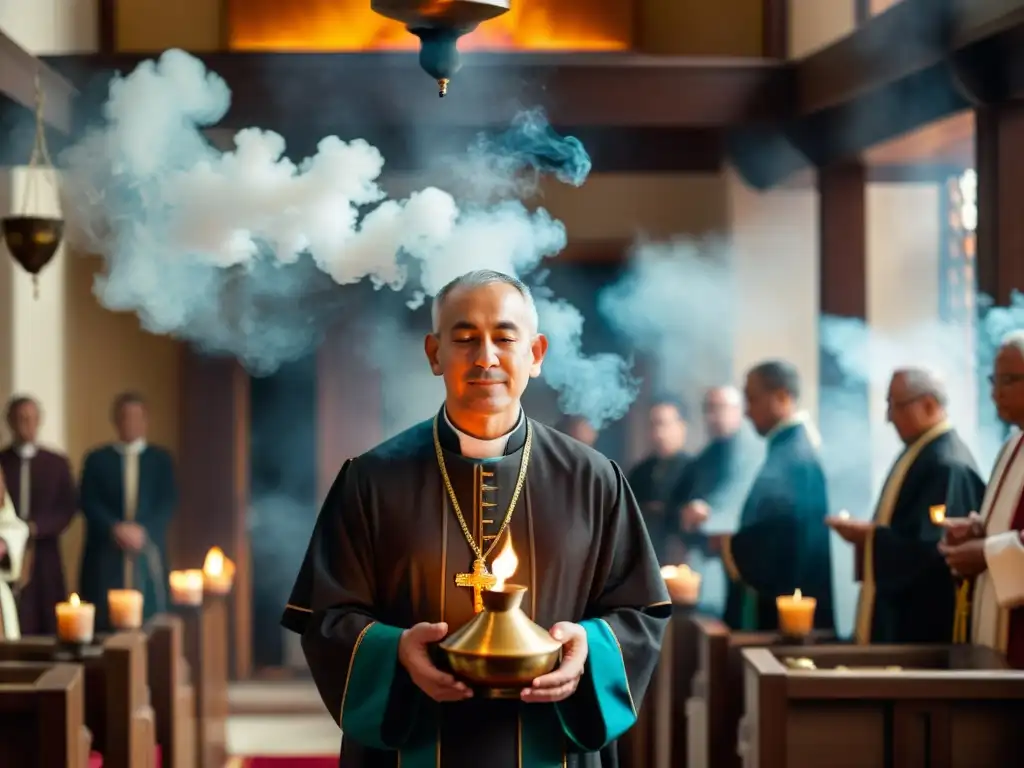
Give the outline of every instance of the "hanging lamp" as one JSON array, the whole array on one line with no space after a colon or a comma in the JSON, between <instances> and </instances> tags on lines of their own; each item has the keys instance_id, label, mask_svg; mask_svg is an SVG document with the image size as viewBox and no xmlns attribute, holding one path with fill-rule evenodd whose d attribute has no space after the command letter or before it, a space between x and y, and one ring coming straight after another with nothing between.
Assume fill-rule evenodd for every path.
<instances>
[{"instance_id":1,"label":"hanging lamp","mask_svg":"<svg viewBox=\"0 0 1024 768\"><path fill-rule=\"evenodd\" d=\"M54 256L62 240L65 222L62 218L50 215L32 214L32 210L41 210L39 185L45 183L56 184L56 172L51 162L46 140L44 114L44 96L38 72L35 79L36 86L35 135L33 150L27 166L25 183L22 187L20 205L12 205L12 213L0 220L3 239L12 258L27 272L32 275L35 298L39 296L38 276Z\"/></svg>"}]
</instances>

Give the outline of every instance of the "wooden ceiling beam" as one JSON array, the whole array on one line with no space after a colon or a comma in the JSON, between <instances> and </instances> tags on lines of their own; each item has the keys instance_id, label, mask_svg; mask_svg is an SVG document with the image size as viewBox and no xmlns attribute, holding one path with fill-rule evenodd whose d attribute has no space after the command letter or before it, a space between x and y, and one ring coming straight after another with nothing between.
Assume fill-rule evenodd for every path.
<instances>
[{"instance_id":1,"label":"wooden ceiling beam","mask_svg":"<svg viewBox=\"0 0 1024 768\"><path fill-rule=\"evenodd\" d=\"M70 82L46 64L25 50L0 30L0 96L7 102L6 106L14 105L27 110L34 115L37 102L37 75L45 101L45 121L51 128L64 133L70 132L73 120L73 101L77 92Z\"/></svg>"}]
</instances>

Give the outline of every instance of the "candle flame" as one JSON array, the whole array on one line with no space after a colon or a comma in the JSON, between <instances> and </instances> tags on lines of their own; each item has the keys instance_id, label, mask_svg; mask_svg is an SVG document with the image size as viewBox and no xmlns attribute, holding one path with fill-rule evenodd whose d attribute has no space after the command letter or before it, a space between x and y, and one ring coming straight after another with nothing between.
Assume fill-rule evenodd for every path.
<instances>
[{"instance_id":1,"label":"candle flame","mask_svg":"<svg viewBox=\"0 0 1024 768\"><path fill-rule=\"evenodd\" d=\"M662 577L667 580L682 578L687 578L693 575L691 568L684 563L679 565L667 565L662 567L660 572Z\"/></svg>"},{"instance_id":2,"label":"candle flame","mask_svg":"<svg viewBox=\"0 0 1024 768\"><path fill-rule=\"evenodd\" d=\"M74 606L79 606L81 603L80 599L77 593L72 593L68 600L69 605Z\"/></svg>"},{"instance_id":3,"label":"candle flame","mask_svg":"<svg viewBox=\"0 0 1024 768\"><path fill-rule=\"evenodd\" d=\"M837 517L842 520L846 520L850 518L850 513L844 509L838 513Z\"/></svg>"},{"instance_id":4,"label":"candle flame","mask_svg":"<svg viewBox=\"0 0 1024 768\"><path fill-rule=\"evenodd\" d=\"M800 601L802 598L802 594L801 589L797 588L794 593L793 598L796 601Z\"/></svg>"},{"instance_id":5,"label":"candle flame","mask_svg":"<svg viewBox=\"0 0 1024 768\"><path fill-rule=\"evenodd\" d=\"M511 534L509 534L502 549L492 564L492 572L496 580L493 591L502 591L507 580L513 576L518 566L518 559L512 545Z\"/></svg>"},{"instance_id":6,"label":"candle flame","mask_svg":"<svg viewBox=\"0 0 1024 768\"><path fill-rule=\"evenodd\" d=\"M939 525L944 522L946 515L946 505L936 505L930 507L929 511L931 519L934 525Z\"/></svg>"},{"instance_id":7,"label":"candle flame","mask_svg":"<svg viewBox=\"0 0 1024 768\"><path fill-rule=\"evenodd\" d=\"M220 548L215 546L210 549L204 561L203 571L206 575L213 576L220 576L224 570L225 557L223 552Z\"/></svg>"}]
</instances>

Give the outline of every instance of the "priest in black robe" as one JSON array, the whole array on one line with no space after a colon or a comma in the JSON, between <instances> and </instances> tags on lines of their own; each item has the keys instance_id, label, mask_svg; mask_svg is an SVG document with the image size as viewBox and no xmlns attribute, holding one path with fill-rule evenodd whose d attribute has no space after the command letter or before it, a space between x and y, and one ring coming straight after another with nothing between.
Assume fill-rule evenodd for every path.
<instances>
[{"instance_id":1,"label":"priest in black robe","mask_svg":"<svg viewBox=\"0 0 1024 768\"><path fill-rule=\"evenodd\" d=\"M968 604L966 591L960 599L960 638L954 637L957 586L938 548L944 530L940 522L979 510L986 489L970 451L947 420L945 386L931 371L909 367L893 373L888 392L888 418L905 446L889 472L870 522L838 516L828 521L840 536L856 547L857 574L861 584L855 631L858 643L943 643L967 641Z\"/></svg>"},{"instance_id":2,"label":"priest in black robe","mask_svg":"<svg viewBox=\"0 0 1024 768\"><path fill-rule=\"evenodd\" d=\"M649 409L649 436L652 452L629 472L628 481L641 510L658 559L663 565L682 563L685 552L679 532L678 518L673 514L670 506L673 492L680 482L693 457L685 451L687 427L682 404L672 398L664 397L656 400Z\"/></svg>"},{"instance_id":3,"label":"priest in black robe","mask_svg":"<svg viewBox=\"0 0 1024 768\"><path fill-rule=\"evenodd\" d=\"M447 398L435 417L344 464L324 504L281 623L302 635L303 649L321 696L343 731L341 768L548 768L601 765L598 751L632 727L658 656L671 605L638 506L620 469L603 455L525 416L519 401L528 381L539 374L548 342L537 331L537 314L528 289L516 279L496 272L474 272L456 279L437 295L426 350L433 373L444 378ZM523 611L563 643L562 663L510 700L489 700L446 672L436 643L471 619L478 607L476 589L460 586L475 569L489 568L509 540L519 561L513 581L526 587Z\"/></svg>"},{"instance_id":4,"label":"priest in black robe","mask_svg":"<svg viewBox=\"0 0 1024 768\"><path fill-rule=\"evenodd\" d=\"M800 378L794 366L784 361L769 361L752 368L747 375L744 392L748 418L767 444L765 459L744 502L736 534L714 536L709 542L712 549L718 551L730 580L723 619L734 630L774 631L778 624L776 597L801 591L803 596L816 598L815 627L824 630L834 630L833 592L829 531L825 521L828 514L827 484L818 453L819 436L807 417L799 410Z\"/></svg>"}]
</instances>

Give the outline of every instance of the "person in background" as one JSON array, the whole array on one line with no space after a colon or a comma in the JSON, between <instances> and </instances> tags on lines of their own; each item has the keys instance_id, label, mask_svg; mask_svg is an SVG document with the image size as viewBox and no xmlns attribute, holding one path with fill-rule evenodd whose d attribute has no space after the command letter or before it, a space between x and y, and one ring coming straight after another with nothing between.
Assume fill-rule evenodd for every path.
<instances>
[{"instance_id":1,"label":"person in background","mask_svg":"<svg viewBox=\"0 0 1024 768\"><path fill-rule=\"evenodd\" d=\"M719 616L724 608L727 579L719 557L709 557L702 545L703 538L710 533L733 533L738 526L741 509L763 455L743 428L743 405L741 393L734 386L719 386L707 390L703 402L703 416L709 441L687 468L679 482L673 490L669 508L679 536L686 550L686 563L701 575L700 609Z\"/></svg>"},{"instance_id":2,"label":"person in background","mask_svg":"<svg viewBox=\"0 0 1024 768\"><path fill-rule=\"evenodd\" d=\"M594 447L599 436L598 432L588 420L581 416L574 415L564 418L557 424L556 429L561 432L575 439L589 447Z\"/></svg>"},{"instance_id":3,"label":"person in background","mask_svg":"<svg viewBox=\"0 0 1024 768\"><path fill-rule=\"evenodd\" d=\"M663 397L655 400L648 410L649 439L652 451L628 473L627 480L642 511L645 523L657 556L662 565L682 562L683 551L676 520L667 514L672 494L692 458L684 451L687 435L687 425L682 404L675 399Z\"/></svg>"},{"instance_id":4,"label":"person in background","mask_svg":"<svg viewBox=\"0 0 1024 768\"><path fill-rule=\"evenodd\" d=\"M94 449L85 457L80 488L81 505L88 527L82 562L80 589L82 599L95 604L97 629L108 630L107 590L128 588L143 591L144 613L148 618L166 603L166 575L164 568L166 532L176 506L178 497L172 457L167 450L147 443L148 418L144 399L136 393L123 393L115 399L111 413L118 437L117 442Z\"/></svg>"},{"instance_id":5,"label":"person in background","mask_svg":"<svg viewBox=\"0 0 1024 768\"><path fill-rule=\"evenodd\" d=\"M747 374L744 392L748 419L767 443L766 456L744 504L736 534L717 534L709 538L708 551L718 552L731 581L723 619L734 630L772 631L778 627L776 597L800 590L803 595L816 598L815 627L821 630L834 630L832 575L829 530L824 521L828 513L827 484L817 448L821 438L799 406L801 387L798 371L788 362L771 360L754 367Z\"/></svg>"},{"instance_id":6,"label":"person in background","mask_svg":"<svg viewBox=\"0 0 1024 768\"><path fill-rule=\"evenodd\" d=\"M888 417L905 447L889 472L871 521L832 516L826 522L845 540L856 547L857 572L862 583L856 618L855 636L858 643L933 643L966 642L966 636L954 638L955 585L937 548L944 530L933 521L930 510L941 506L943 518L961 518L980 508L985 486L969 450L946 418L947 391L939 378L925 369L907 368L893 373L888 393Z\"/></svg>"},{"instance_id":7,"label":"person in background","mask_svg":"<svg viewBox=\"0 0 1024 768\"><path fill-rule=\"evenodd\" d=\"M66 598L66 586L60 547L60 537L67 528L77 509L76 489L70 465L66 455L41 447L38 442L41 414L40 405L31 397L19 396L11 399L6 408L6 421L13 441L0 452L0 468L6 476L8 489L16 515L27 523L30 536L20 573L13 584L17 598L21 632L26 635L52 635L56 633L55 605Z\"/></svg>"}]
</instances>

